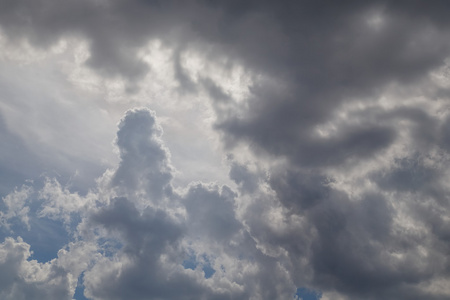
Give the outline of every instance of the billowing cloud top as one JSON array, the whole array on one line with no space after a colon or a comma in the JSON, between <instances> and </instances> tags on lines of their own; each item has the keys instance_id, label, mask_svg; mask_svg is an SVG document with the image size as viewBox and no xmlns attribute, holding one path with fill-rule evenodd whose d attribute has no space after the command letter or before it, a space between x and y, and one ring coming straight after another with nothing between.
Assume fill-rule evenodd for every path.
<instances>
[{"instance_id":1,"label":"billowing cloud top","mask_svg":"<svg viewBox=\"0 0 450 300\"><path fill-rule=\"evenodd\" d=\"M449 106L450 26L447 1L202 1L38 0L0 1L0 271L0 299L138 299L345 299L450 299L450 221L449 217L450 117Z\"/></svg>"}]
</instances>

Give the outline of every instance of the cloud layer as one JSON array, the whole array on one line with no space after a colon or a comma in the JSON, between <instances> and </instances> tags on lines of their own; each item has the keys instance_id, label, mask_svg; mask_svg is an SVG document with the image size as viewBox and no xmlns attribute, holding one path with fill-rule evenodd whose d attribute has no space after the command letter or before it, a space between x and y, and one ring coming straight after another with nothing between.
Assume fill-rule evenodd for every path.
<instances>
[{"instance_id":1,"label":"cloud layer","mask_svg":"<svg viewBox=\"0 0 450 300\"><path fill-rule=\"evenodd\" d=\"M0 224L1 228L0 263L6 271L0 277L0 299L349 299L449 299L449 173L450 119L448 102L449 84L450 30L445 1L373 1L369 4L358 1L184 1L65 1L3 1L0 16L0 87L0 154Z\"/></svg>"}]
</instances>

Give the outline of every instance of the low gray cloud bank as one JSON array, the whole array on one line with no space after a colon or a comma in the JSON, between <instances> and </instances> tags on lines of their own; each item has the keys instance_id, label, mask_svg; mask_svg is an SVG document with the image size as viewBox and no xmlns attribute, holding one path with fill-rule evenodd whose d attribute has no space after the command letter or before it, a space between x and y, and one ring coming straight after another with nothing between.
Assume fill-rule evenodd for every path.
<instances>
[{"instance_id":1,"label":"low gray cloud bank","mask_svg":"<svg viewBox=\"0 0 450 300\"><path fill-rule=\"evenodd\" d=\"M50 53L57 43L71 39L85 42L87 55L81 66L106 81L97 86L117 80L123 84L120 101L110 101L88 108L102 115L128 108L118 125L115 145L119 158L98 178L100 165L90 164L96 156L81 159L89 151L78 145L72 153L44 148L47 135L24 135L11 120L23 110L30 116L27 105L15 106L21 94L1 82L16 82L1 71L0 136L2 140L0 163L0 223L4 240L0 245L0 276L0 299L72 299L78 285L87 299L276 299L308 298L300 293L309 289L316 299L449 299L450 291L449 147L450 143L449 85L450 29L446 1L370 1L183 1L64 1L39 0L35 1L1 1L0 26L2 37L10 47L27 47ZM196 162L183 171L188 184L175 184L179 172L173 163L161 122L173 130L177 120L192 120L208 115L210 142L223 157L228 182L189 180L197 170L210 170L211 166ZM33 246L25 237L26 232L51 232L52 225L64 228L67 238L54 258L44 262L32 254ZM173 81L162 89L177 99L167 107L177 114L160 117L147 108L130 108L140 104L162 107L168 99L147 87L158 83L157 74ZM70 111L59 101L37 98L36 115L41 110L50 116L49 123L64 124L53 111ZM182 123L172 145L186 150L194 133L204 129L193 123ZM170 54L149 64L156 51L143 55L150 41L154 41ZM72 185L67 172L75 164L90 178ZM90 123L97 113L83 114L82 102L65 100ZM238 68L240 89L229 83ZM170 66L162 75L155 72L157 64ZM139 102L136 97L157 97L158 101ZM48 176L48 167L61 176ZM70 124L83 123L69 117ZM69 125L60 132L72 132Z\"/></svg>"}]
</instances>

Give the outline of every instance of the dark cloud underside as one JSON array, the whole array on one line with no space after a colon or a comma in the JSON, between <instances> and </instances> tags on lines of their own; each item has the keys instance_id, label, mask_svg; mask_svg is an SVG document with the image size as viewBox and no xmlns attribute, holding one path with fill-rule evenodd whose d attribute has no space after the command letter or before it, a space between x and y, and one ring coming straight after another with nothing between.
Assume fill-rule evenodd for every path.
<instances>
[{"instance_id":1,"label":"dark cloud underside","mask_svg":"<svg viewBox=\"0 0 450 300\"><path fill-rule=\"evenodd\" d=\"M326 299L448 299L450 235L449 207L450 117L448 108L450 39L449 3L445 1L168 1L106 1L0 0L0 31L11 47L23 47L24 41L40 51L48 51L63 39L86 42L88 55L83 65L103 79L124 81L124 96L138 95L150 85L154 71L141 52L151 41L157 40L170 52L168 62L174 84L163 88L187 102L205 98L213 118L211 132L220 139L220 149L228 164L228 177L235 184L192 182L185 186L174 186L177 174L155 113L145 108L129 109L119 123L116 140L120 162L87 188L71 187L70 191L50 180L45 184L46 192L16 189L7 199L7 193L31 177L37 177L51 167L39 165L39 161L53 161L55 170L69 158L43 159L4 122L12 95L1 91L2 110L0 106L0 171L2 203L0 225L8 227L10 220L26 223L26 213L34 214L33 221L45 217L62 222L73 240L51 263L43 264L29 260L29 246L20 238L7 238L0 246L0 264L9 271L0 276L0 297L7 299L70 299L81 273L87 299L289 299L298 291L316 290ZM242 100L225 87L234 67L241 68L249 82ZM227 76L192 70L192 53L198 56L203 68L220 65ZM74 268L68 261L71 253L89 253L82 268ZM183 114L184 102L172 104L181 111L174 119ZM195 266L184 268L188 260ZM40 274L33 278L31 269ZM192 168L209 168L192 164Z\"/></svg>"}]
</instances>

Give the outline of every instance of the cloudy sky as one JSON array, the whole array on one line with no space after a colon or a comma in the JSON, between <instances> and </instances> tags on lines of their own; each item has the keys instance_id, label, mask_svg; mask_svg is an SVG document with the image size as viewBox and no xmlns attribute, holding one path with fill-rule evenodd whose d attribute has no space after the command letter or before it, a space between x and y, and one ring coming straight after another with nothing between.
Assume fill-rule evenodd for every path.
<instances>
[{"instance_id":1,"label":"cloudy sky","mask_svg":"<svg viewBox=\"0 0 450 300\"><path fill-rule=\"evenodd\" d=\"M450 25L448 1L285 1L31 0L0 1L0 299L98 300L199 299L273 300L450 299Z\"/></svg>"}]
</instances>

